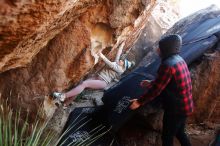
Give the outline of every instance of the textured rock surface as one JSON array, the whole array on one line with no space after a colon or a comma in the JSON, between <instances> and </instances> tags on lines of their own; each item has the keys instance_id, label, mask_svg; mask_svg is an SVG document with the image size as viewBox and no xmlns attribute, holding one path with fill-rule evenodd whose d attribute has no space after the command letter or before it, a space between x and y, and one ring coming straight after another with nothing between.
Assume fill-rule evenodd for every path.
<instances>
[{"instance_id":1,"label":"textured rock surface","mask_svg":"<svg viewBox=\"0 0 220 146\"><path fill-rule=\"evenodd\" d=\"M80 81L93 67L94 63L94 59L91 55L90 45L90 31L82 19L88 19L92 23L102 22L107 24L110 17L113 19L112 13L117 5L115 5L116 0L112 2L104 1L61 1L53 1L39 2L34 1L30 2L24 1L17 1L11 4L6 2L1 2L9 7L13 11L2 10L0 16L1 20L0 43L1 52L0 69L1 74L0 75L0 91L3 98L10 98L15 105L25 108L29 108L33 111L36 111L39 106L38 98L42 100L44 96L56 90L61 91L67 89ZM141 5L141 1L136 1L131 12L136 11L136 9L141 12L141 8L135 5ZM133 19L129 22L132 26ZM134 14L129 14L130 18Z\"/></svg>"},{"instance_id":2,"label":"textured rock surface","mask_svg":"<svg viewBox=\"0 0 220 146\"><path fill-rule=\"evenodd\" d=\"M160 37L163 34L179 19L178 4L178 2L170 1L156 1L156 3L152 13L149 14L149 17L145 23L144 27L139 36L137 40L132 44L128 56L127 54L127 58L134 60L135 60L136 64L138 64L146 54L150 51L152 46ZM135 25L140 23L141 16L135 21Z\"/></svg>"},{"instance_id":3,"label":"textured rock surface","mask_svg":"<svg viewBox=\"0 0 220 146\"><path fill-rule=\"evenodd\" d=\"M74 1L76 0L68 1L53 1L49 0L45 1L28 1L10 1L11 3L7 6L12 9L8 13L0 15L1 22L0 33L1 38L0 45L1 50L0 57L0 72L2 72L13 68L25 66L26 64L31 62L31 61L42 48L47 45L48 41L70 24L70 22L77 18L80 14L84 12L91 6L100 3L100 1L91 0L85 1ZM8 3L7 2L2 3ZM1 5L3 7L5 6Z\"/></svg>"},{"instance_id":4,"label":"textured rock surface","mask_svg":"<svg viewBox=\"0 0 220 146\"><path fill-rule=\"evenodd\" d=\"M72 79L79 80L81 76L80 74L85 74L90 68L94 58L91 57L89 49L82 49L89 46L89 42L88 33L83 25L78 21L73 22L59 34L49 42L49 43L33 60L33 61L24 68L12 70L2 73L0 78L0 82L5 84L0 85L2 96L8 97L12 96L9 98L14 99L19 96L21 100L21 105L26 108L31 108L32 110L36 110L38 106L38 102L34 102L35 98L41 97L55 90L61 90L68 86L71 80Z\"/></svg>"},{"instance_id":5,"label":"textured rock surface","mask_svg":"<svg viewBox=\"0 0 220 146\"><path fill-rule=\"evenodd\" d=\"M192 121L196 123L211 122L220 124L220 72L220 61L219 63L220 55L220 51L213 53L212 56L206 57L205 58L195 69L192 74L193 74L193 93L196 106L195 112L191 119Z\"/></svg>"}]
</instances>

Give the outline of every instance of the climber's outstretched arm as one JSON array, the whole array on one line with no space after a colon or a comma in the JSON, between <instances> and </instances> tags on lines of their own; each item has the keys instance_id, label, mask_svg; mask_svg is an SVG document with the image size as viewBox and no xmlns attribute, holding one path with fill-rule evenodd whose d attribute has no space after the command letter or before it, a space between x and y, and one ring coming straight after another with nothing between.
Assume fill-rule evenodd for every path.
<instances>
[{"instance_id":1,"label":"climber's outstretched arm","mask_svg":"<svg viewBox=\"0 0 220 146\"><path fill-rule=\"evenodd\" d=\"M107 57L106 59L106 55L105 57L100 51L99 53L99 57L111 68L115 67L114 66L113 62L111 62Z\"/></svg>"},{"instance_id":2,"label":"climber's outstretched arm","mask_svg":"<svg viewBox=\"0 0 220 146\"><path fill-rule=\"evenodd\" d=\"M100 52L99 55L101 59L102 57L102 59L111 69L120 74L121 74L125 71L120 67L121 66L116 63L117 62L112 62L109 60Z\"/></svg>"},{"instance_id":3,"label":"climber's outstretched arm","mask_svg":"<svg viewBox=\"0 0 220 146\"><path fill-rule=\"evenodd\" d=\"M125 42L124 42L122 43L121 43L119 47L116 55L115 62L119 62L120 57L122 53L123 47L124 49Z\"/></svg>"}]
</instances>

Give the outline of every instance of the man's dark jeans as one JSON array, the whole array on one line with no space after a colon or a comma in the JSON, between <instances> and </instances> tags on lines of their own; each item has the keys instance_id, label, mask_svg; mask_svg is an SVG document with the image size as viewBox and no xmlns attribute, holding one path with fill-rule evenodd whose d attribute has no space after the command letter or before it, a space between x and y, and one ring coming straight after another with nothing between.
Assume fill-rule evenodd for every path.
<instances>
[{"instance_id":1,"label":"man's dark jeans","mask_svg":"<svg viewBox=\"0 0 220 146\"><path fill-rule=\"evenodd\" d=\"M191 146L190 142L185 132L185 128L186 118L188 117L184 116L170 115L166 113L164 113L163 121L163 125L162 140L163 146L173 146L173 142L175 135L179 141L181 145L182 146Z\"/></svg>"}]
</instances>

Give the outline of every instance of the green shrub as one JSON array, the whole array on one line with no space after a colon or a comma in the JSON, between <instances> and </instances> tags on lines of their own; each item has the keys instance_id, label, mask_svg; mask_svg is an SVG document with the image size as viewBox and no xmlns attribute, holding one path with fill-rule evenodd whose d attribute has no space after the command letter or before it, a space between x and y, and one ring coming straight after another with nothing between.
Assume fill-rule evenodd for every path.
<instances>
[{"instance_id":1,"label":"green shrub","mask_svg":"<svg viewBox=\"0 0 220 146\"><path fill-rule=\"evenodd\" d=\"M59 142L66 133L70 130L77 125L78 120L77 116L75 122L73 122L71 127L70 127L54 142L53 138L56 138L55 133L50 132L45 132L47 124L47 122L43 122L43 123L38 119L36 114L36 119L32 124L28 122L29 112L26 113L26 116L21 116L21 110L14 112L10 106L11 105L6 103L8 102L0 102L1 103L0 108L0 146L49 146L53 145L54 146L58 146ZM92 144L94 142L99 139L109 131L109 129L103 132L99 131L105 127L101 125L92 130L90 133L91 133L91 137L88 138L80 142L74 144L76 146L88 146ZM90 121L87 121L79 127L76 128L78 129L87 124Z\"/></svg>"},{"instance_id":2,"label":"green shrub","mask_svg":"<svg viewBox=\"0 0 220 146\"><path fill-rule=\"evenodd\" d=\"M21 110L14 112L13 111L9 104L1 102L0 111L0 146L37 146L42 145L40 146L45 146L49 145L52 138L53 134L49 132L44 138L45 139L41 139L41 137L45 128L47 124L45 122L40 124L40 120L36 120L33 124L28 123L28 112L27 112L25 120L24 121L22 117L21 119Z\"/></svg>"}]
</instances>

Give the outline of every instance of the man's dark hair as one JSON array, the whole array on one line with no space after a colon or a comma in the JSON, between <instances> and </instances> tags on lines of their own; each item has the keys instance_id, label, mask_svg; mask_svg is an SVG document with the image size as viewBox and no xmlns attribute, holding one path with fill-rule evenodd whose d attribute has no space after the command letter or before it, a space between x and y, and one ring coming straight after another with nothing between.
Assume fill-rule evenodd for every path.
<instances>
[{"instance_id":1,"label":"man's dark hair","mask_svg":"<svg viewBox=\"0 0 220 146\"><path fill-rule=\"evenodd\" d=\"M179 52L182 44L182 40L181 36L180 36L176 34L171 34L173 35L169 35L162 38L159 42L159 47L161 52L162 58L166 58L172 55L180 53Z\"/></svg>"}]
</instances>

